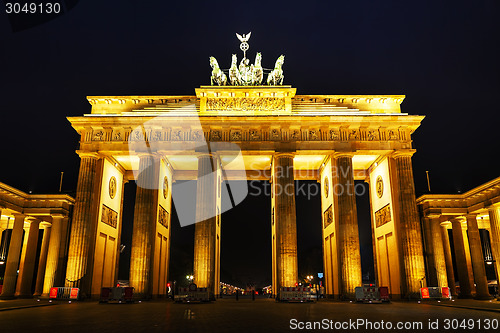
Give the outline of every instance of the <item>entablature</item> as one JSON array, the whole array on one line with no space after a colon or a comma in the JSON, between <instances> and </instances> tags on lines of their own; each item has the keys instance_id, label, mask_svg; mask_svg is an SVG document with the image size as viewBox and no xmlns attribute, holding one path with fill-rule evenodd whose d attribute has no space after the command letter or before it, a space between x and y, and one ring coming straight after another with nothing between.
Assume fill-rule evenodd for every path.
<instances>
[{"instance_id":1,"label":"entablature","mask_svg":"<svg viewBox=\"0 0 500 333\"><path fill-rule=\"evenodd\" d=\"M216 117L71 117L67 118L81 136L81 142L120 142L131 141L166 142L204 141L221 142L242 142L246 141L263 142L269 141L274 142L389 142L393 141L406 142L411 142L411 135L418 127L423 118L422 116L338 116L334 117L324 116L293 116L239 117L220 116Z\"/></svg>"},{"instance_id":2,"label":"entablature","mask_svg":"<svg viewBox=\"0 0 500 333\"><path fill-rule=\"evenodd\" d=\"M431 215L439 211L441 215L462 215L470 213L482 213L490 207L500 203L500 176L467 192L460 194L428 194L420 196L417 200L417 204L420 208L422 213L426 216Z\"/></svg>"}]
</instances>

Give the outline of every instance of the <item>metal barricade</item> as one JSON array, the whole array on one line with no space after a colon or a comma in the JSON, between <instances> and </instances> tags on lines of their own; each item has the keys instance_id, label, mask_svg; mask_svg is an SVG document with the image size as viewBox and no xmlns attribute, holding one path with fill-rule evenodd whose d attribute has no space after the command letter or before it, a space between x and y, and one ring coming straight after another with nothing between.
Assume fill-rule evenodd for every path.
<instances>
[{"instance_id":1,"label":"metal barricade","mask_svg":"<svg viewBox=\"0 0 500 333\"><path fill-rule=\"evenodd\" d=\"M79 288L65 287L52 287L50 290L49 295L49 299L62 300L78 300L79 298Z\"/></svg>"},{"instance_id":2,"label":"metal barricade","mask_svg":"<svg viewBox=\"0 0 500 333\"><path fill-rule=\"evenodd\" d=\"M357 302L370 303L376 303L389 302L390 300L388 287L377 287L372 284L368 284L370 285L365 285L361 287L355 287L355 297Z\"/></svg>"},{"instance_id":3,"label":"metal barricade","mask_svg":"<svg viewBox=\"0 0 500 333\"><path fill-rule=\"evenodd\" d=\"M451 297L450 292L448 287L425 287L420 289L421 299L424 300L428 300L435 299L440 300L451 299Z\"/></svg>"},{"instance_id":4,"label":"metal barricade","mask_svg":"<svg viewBox=\"0 0 500 333\"><path fill-rule=\"evenodd\" d=\"M180 287L177 294L175 295L174 300L177 302L208 302L211 300L210 293L207 288L203 288L191 287L188 288Z\"/></svg>"},{"instance_id":5,"label":"metal barricade","mask_svg":"<svg viewBox=\"0 0 500 333\"><path fill-rule=\"evenodd\" d=\"M100 303L105 303L115 301L119 303L124 302L133 302L133 295L134 287L101 287Z\"/></svg>"},{"instance_id":6,"label":"metal barricade","mask_svg":"<svg viewBox=\"0 0 500 333\"><path fill-rule=\"evenodd\" d=\"M309 302L314 300L311 296L311 288L309 287L281 287L279 298L280 301L285 302Z\"/></svg>"}]
</instances>

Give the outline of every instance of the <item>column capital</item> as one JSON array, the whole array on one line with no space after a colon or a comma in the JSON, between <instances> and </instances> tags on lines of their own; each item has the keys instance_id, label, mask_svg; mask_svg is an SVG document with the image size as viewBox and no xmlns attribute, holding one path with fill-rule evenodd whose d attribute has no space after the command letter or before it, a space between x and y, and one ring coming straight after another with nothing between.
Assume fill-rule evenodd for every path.
<instances>
[{"instance_id":1,"label":"column capital","mask_svg":"<svg viewBox=\"0 0 500 333\"><path fill-rule=\"evenodd\" d=\"M458 222L464 225L466 225L467 220L465 216L455 216L457 217L450 218L450 222Z\"/></svg>"},{"instance_id":2,"label":"column capital","mask_svg":"<svg viewBox=\"0 0 500 333\"><path fill-rule=\"evenodd\" d=\"M136 155L140 158L146 157L150 157L154 158L158 157L158 154L153 152L144 152L140 151L142 152L136 152Z\"/></svg>"},{"instance_id":3,"label":"column capital","mask_svg":"<svg viewBox=\"0 0 500 333\"><path fill-rule=\"evenodd\" d=\"M444 221L440 223L440 226L446 228L452 227L451 226L452 223L449 221Z\"/></svg>"},{"instance_id":4,"label":"column capital","mask_svg":"<svg viewBox=\"0 0 500 333\"><path fill-rule=\"evenodd\" d=\"M218 156L219 155L215 152L196 152L196 157L199 159L204 157L217 158Z\"/></svg>"},{"instance_id":5,"label":"column capital","mask_svg":"<svg viewBox=\"0 0 500 333\"><path fill-rule=\"evenodd\" d=\"M480 214L476 213L467 213L465 216L467 220L470 219L477 219L477 216Z\"/></svg>"},{"instance_id":6,"label":"column capital","mask_svg":"<svg viewBox=\"0 0 500 333\"><path fill-rule=\"evenodd\" d=\"M85 151L81 150L77 150L76 152L79 156L81 158L87 157L97 159L101 158L101 155L99 153L95 152Z\"/></svg>"},{"instance_id":7,"label":"column capital","mask_svg":"<svg viewBox=\"0 0 500 333\"><path fill-rule=\"evenodd\" d=\"M44 221L43 220L40 224L40 228L43 229L51 228L52 224L48 222Z\"/></svg>"},{"instance_id":8,"label":"column capital","mask_svg":"<svg viewBox=\"0 0 500 333\"><path fill-rule=\"evenodd\" d=\"M31 223L29 224L36 223L40 223L43 221L38 217L30 216L29 215L25 221L26 222Z\"/></svg>"},{"instance_id":9,"label":"column capital","mask_svg":"<svg viewBox=\"0 0 500 333\"><path fill-rule=\"evenodd\" d=\"M19 213L15 212L11 214L15 217L13 218L26 218L26 215L22 213Z\"/></svg>"},{"instance_id":10,"label":"column capital","mask_svg":"<svg viewBox=\"0 0 500 333\"><path fill-rule=\"evenodd\" d=\"M289 157L294 158L296 154L296 152L276 152L273 154L273 158L282 157Z\"/></svg>"},{"instance_id":11,"label":"column capital","mask_svg":"<svg viewBox=\"0 0 500 333\"><path fill-rule=\"evenodd\" d=\"M353 151L336 151L331 154L331 155L333 158L348 157L352 158L355 154L355 152Z\"/></svg>"},{"instance_id":12,"label":"column capital","mask_svg":"<svg viewBox=\"0 0 500 333\"><path fill-rule=\"evenodd\" d=\"M412 157L413 155L416 151L415 149L406 149L402 150L396 150L392 153L389 155L394 158L407 157Z\"/></svg>"}]
</instances>

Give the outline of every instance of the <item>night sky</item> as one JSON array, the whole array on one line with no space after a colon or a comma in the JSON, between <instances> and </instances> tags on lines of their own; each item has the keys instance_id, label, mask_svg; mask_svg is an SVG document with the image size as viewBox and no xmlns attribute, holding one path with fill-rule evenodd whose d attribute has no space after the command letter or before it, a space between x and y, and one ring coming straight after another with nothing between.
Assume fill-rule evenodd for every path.
<instances>
[{"instance_id":1,"label":"night sky","mask_svg":"<svg viewBox=\"0 0 500 333\"><path fill-rule=\"evenodd\" d=\"M8 17L2 8L0 15L1 148L0 181L27 192L52 193L58 191L60 172L64 172L64 192L75 193L80 158L74 152L78 147L78 136L65 117L91 113L86 95L194 95L194 88L211 83L208 56L215 56L223 68L229 68L231 53L241 54L235 32L242 34L251 31L249 58L253 60L256 52L262 52L264 67L271 68L279 54L285 54L285 83L297 88L297 94L405 94L401 112L427 116L413 137L417 153L412 157L417 195L427 192L425 171L429 169L432 193L453 193L464 192L497 176L500 74L499 58L500 5L498 1L360 1L309 1L299 2L241 1L196 3L192 2L98 1L64 1L65 13L47 22L29 15ZM222 214L222 280L242 285L250 282L263 286L271 281L270 232L270 197L249 197L235 209ZM314 274L321 269L321 217L319 196L311 199L297 197L297 216L299 235L299 270L302 275ZM194 227L181 228L173 215L171 274L180 277L190 272ZM364 274L370 270L371 239L363 230L369 229L369 207L366 197L358 199ZM128 184L126 190L123 243L127 246L122 258L127 262L132 223L134 184ZM126 278L127 263L122 261L119 277Z\"/></svg>"}]
</instances>

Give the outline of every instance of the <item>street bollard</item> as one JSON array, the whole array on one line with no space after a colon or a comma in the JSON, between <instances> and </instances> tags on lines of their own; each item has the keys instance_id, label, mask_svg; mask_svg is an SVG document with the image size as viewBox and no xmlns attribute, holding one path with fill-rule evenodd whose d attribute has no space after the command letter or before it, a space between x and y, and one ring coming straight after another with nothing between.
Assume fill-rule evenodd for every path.
<instances>
[{"instance_id":1,"label":"street bollard","mask_svg":"<svg viewBox=\"0 0 500 333\"><path fill-rule=\"evenodd\" d=\"M255 292L256 291L252 290L252 301L255 301Z\"/></svg>"},{"instance_id":2,"label":"street bollard","mask_svg":"<svg viewBox=\"0 0 500 333\"><path fill-rule=\"evenodd\" d=\"M239 299L239 292L240 291L236 290L236 301L240 300Z\"/></svg>"}]
</instances>

